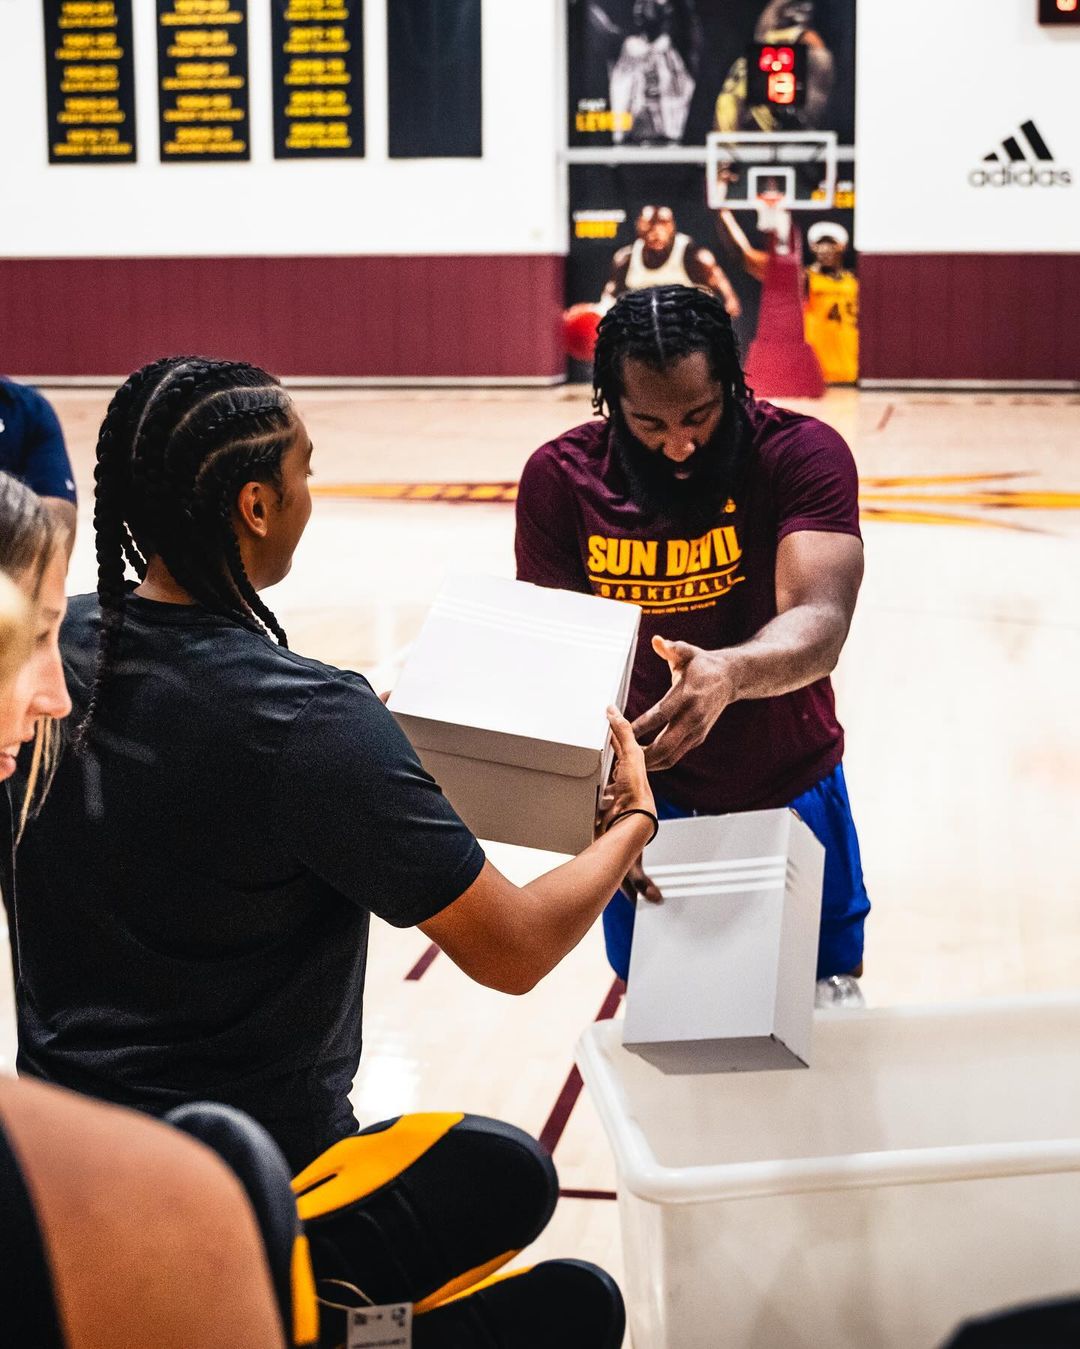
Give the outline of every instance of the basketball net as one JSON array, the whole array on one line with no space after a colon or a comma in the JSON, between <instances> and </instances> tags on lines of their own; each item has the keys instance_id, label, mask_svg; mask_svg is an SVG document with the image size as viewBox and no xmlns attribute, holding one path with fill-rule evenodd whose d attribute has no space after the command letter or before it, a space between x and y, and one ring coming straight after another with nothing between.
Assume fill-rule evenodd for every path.
<instances>
[{"instance_id":1,"label":"basketball net","mask_svg":"<svg viewBox=\"0 0 1080 1349\"><path fill-rule=\"evenodd\" d=\"M783 193L774 191L760 193L756 200L758 229L762 232L774 236L776 252L786 253L790 247L791 215L784 205L785 197Z\"/></svg>"}]
</instances>

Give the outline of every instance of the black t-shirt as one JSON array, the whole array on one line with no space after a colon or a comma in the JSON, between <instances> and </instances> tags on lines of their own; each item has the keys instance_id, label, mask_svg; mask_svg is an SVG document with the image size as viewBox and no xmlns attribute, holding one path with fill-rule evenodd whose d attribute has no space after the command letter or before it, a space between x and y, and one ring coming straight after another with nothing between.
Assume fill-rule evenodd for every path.
<instances>
[{"instance_id":1,"label":"black t-shirt","mask_svg":"<svg viewBox=\"0 0 1080 1349\"><path fill-rule=\"evenodd\" d=\"M369 913L401 928L425 921L462 895L483 868L483 854L365 679L289 652L257 634L199 608L129 598L118 661L107 685L89 751L64 754L45 806L18 846L14 900L20 1071L105 1099L158 1112L190 1099L213 1098L249 1111L270 1130L296 1167L356 1127L347 1097L359 1061ZM95 596L73 599L61 638L76 721L85 708L96 658L99 611Z\"/></svg>"}]
</instances>

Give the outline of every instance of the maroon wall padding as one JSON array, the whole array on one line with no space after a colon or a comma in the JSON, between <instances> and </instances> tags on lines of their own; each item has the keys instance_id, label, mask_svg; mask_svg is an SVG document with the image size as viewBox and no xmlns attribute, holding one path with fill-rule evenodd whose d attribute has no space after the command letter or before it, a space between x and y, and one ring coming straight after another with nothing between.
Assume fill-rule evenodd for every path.
<instances>
[{"instance_id":1,"label":"maroon wall padding","mask_svg":"<svg viewBox=\"0 0 1080 1349\"><path fill-rule=\"evenodd\" d=\"M457 256L0 259L0 370L13 375L122 375L160 355L184 352L245 359L283 375L428 378L557 377L566 372L561 337L565 258L553 255Z\"/></svg>"},{"instance_id":2,"label":"maroon wall padding","mask_svg":"<svg viewBox=\"0 0 1080 1349\"><path fill-rule=\"evenodd\" d=\"M859 256L860 304L860 377L881 380L1077 381L1080 371L1080 254L863 254Z\"/></svg>"}]
</instances>

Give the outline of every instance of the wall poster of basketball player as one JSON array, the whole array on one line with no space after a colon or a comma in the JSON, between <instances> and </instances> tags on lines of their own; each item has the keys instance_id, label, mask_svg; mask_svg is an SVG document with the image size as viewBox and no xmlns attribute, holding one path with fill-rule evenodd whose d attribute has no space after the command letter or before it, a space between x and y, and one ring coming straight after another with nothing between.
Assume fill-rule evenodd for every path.
<instances>
[{"instance_id":1,"label":"wall poster of basketball player","mask_svg":"<svg viewBox=\"0 0 1080 1349\"><path fill-rule=\"evenodd\" d=\"M574 146L631 145L658 147L701 144L710 130L835 129L842 145L854 139L855 0L568 0L569 145ZM805 90L799 107L788 112L753 105L747 94L747 50L753 42L805 46Z\"/></svg>"},{"instance_id":2,"label":"wall poster of basketball player","mask_svg":"<svg viewBox=\"0 0 1080 1349\"><path fill-rule=\"evenodd\" d=\"M835 102L830 110L830 102L837 79L837 59L834 51L818 28L817 6L813 0L768 0L757 19L753 35L755 43L762 44L801 46L805 48L804 94L797 107L773 104L753 97L750 90L750 74L747 54L739 56L729 70L715 104L713 126L716 131L750 131L777 132L826 128L839 111Z\"/></svg>"},{"instance_id":3,"label":"wall poster of basketball player","mask_svg":"<svg viewBox=\"0 0 1080 1349\"><path fill-rule=\"evenodd\" d=\"M574 147L636 148L640 162L570 164L571 241L567 275L567 304L606 306L623 290L658 284L701 284L722 296L745 352L755 335L765 259L773 242L753 209L712 210L707 206L704 164L676 162L674 147L703 146L710 131L784 133L819 130L835 132L840 147L854 145L855 0L568 0L568 145ZM852 243L854 228L851 151L839 164L837 199L833 209L795 213L791 241L800 251L805 270L806 331L829 383L854 380L857 370L857 284ZM788 45L798 50L800 96L796 106L782 107L760 99L750 66L756 44ZM588 366L573 363L571 378L588 378ZM827 239L816 226L830 226Z\"/></svg>"},{"instance_id":4,"label":"wall poster of basketball player","mask_svg":"<svg viewBox=\"0 0 1080 1349\"><path fill-rule=\"evenodd\" d=\"M634 221L636 240L615 253L610 276L603 292L603 298L615 300L626 290L673 284L712 290L720 296L730 317L739 318L741 307L728 278L710 251L679 230L672 207L666 205L645 204Z\"/></svg>"}]
</instances>

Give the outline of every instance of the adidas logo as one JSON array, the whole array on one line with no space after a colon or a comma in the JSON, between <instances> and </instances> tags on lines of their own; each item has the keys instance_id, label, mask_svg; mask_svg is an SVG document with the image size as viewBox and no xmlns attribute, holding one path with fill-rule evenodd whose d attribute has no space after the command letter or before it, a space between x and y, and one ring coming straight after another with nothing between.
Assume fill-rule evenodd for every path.
<instances>
[{"instance_id":1,"label":"adidas logo","mask_svg":"<svg viewBox=\"0 0 1080 1349\"><path fill-rule=\"evenodd\" d=\"M1071 169L1056 167L1053 154L1033 120L1029 119L983 158L982 166L969 173L969 182L976 187L1040 187L1071 186L1073 181Z\"/></svg>"}]
</instances>

